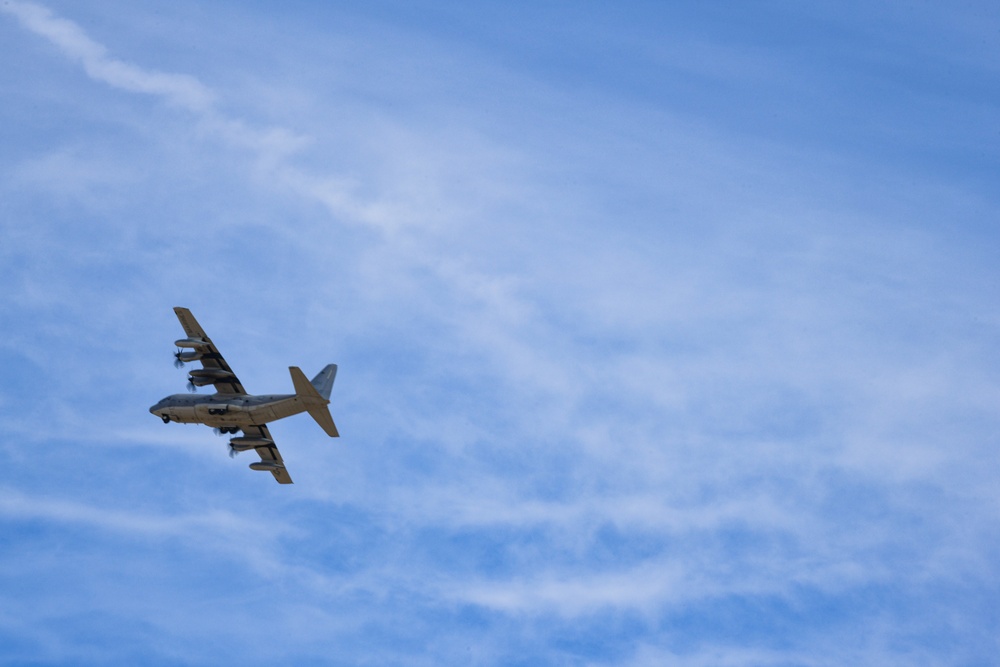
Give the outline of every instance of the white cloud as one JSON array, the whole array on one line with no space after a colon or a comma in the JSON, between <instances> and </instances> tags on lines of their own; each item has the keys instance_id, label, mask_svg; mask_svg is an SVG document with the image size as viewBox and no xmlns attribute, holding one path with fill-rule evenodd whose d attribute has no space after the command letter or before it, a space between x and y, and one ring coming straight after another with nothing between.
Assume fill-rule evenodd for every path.
<instances>
[{"instance_id":1,"label":"white cloud","mask_svg":"<svg viewBox=\"0 0 1000 667\"><path fill-rule=\"evenodd\" d=\"M227 550L242 551L252 544L255 550L263 549L272 538L286 530L281 526L262 526L259 522L239 516L231 512L219 510L188 515L166 516L109 508L93 507L79 502L32 496L10 489L0 491L0 512L7 520L28 521L41 521L81 525L90 528L115 532L135 537L182 538L194 545L210 536L216 546L229 542ZM190 540L192 535L198 535L199 539Z\"/></svg>"},{"instance_id":2,"label":"white cloud","mask_svg":"<svg viewBox=\"0 0 1000 667\"><path fill-rule=\"evenodd\" d=\"M59 48L69 57L80 62L89 76L114 87L129 91L159 96L174 105L191 111L202 112L209 110L213 104L213 96L209 90L194 78L189 76L146 70L109 57L106 48L92 40L77 24L53 14L49 9L37 4L11 0L4 3L0 9L14 15L28 29L47 39Z\"/></svg>"},{"instance_id":3,"label":"white cloud","mask_svg":"<svg viewBox=\"0 0 1000 667\"><path fill-rule=\"evenodd\" d=\"M101 160L85 140L20 163L18 185L97 207L106 189L148 198L156 232L126 238L135 223L111 209L95 240L67 242L79 223L71 216L10 238L38 264L6 303L53 313L44 328L10 327L1 350L66 378L40 402L4 392L5 433L31 446L5 445L19 466L65 480L59 460L71 452L162 473L162 497L229 508L205 514L169 507L144 513L58 493L9 490L0 495L0 513L15 526L71 526L119 537L132 557L144 540L180 546L192 571L210 568L214 558L252 565L254 575L289 598L282 626L318 643L323 631L295 626L296 617L346 633L433 617L459 635L470 630L453 610L469 608L493 639L528 627L639 615L655 627L691 606L780 600L796 605L803 590L838 607L882 586L893 600L964 574L988 585L996 575L982 555L998 516L989 436L998 389L982 356L994 339L995 317L974 330L967 312L990 305L987 280L959 280L967 250L938 230L911 232L894 218L942 195L911 195L906 175L883 179L875 167L843 179L852 160L728 136L664 112L556 92L524 77L535 112L491 108L486 121L469 110L416 119L355 100L377 118L330 119L331 93L316 94L317 117L266 127L193 76L157 72L115 59L78 26L35 4L12 3L5 8L111 88L155 96L184 115L183 129L152 127L150 174L125 169L134 153ZM263 392L286 386L286 356L349 354L334 393L344 440L320 441L308 420L280 424L298 487L285 496L247 494L245 464L214 470L224 446L204 429L164 430L143 412L169 382L169 355L146 359L173 339L169 305L204 306L203 322ZM687 664L832 663L795 644L787 651L698 647ZM93 268L128 255L141 267L80 296ZM910 198L899 208L854 215L884 192ZM634 664L680 660L653 640ZM231 477L207 496L183 492L216 472ZM963 197L953 190L917 221L923 225ZM192 621L170 616L162 625L179 636ZM490 129L505 113L522 113L517 124ZM342 146L366 159L345 169ZM121 417L122 402L138 404L139 418ZM268 606L249 601L239 619ZM821 617L811 627L841 632ZM472 63L491 85L491 67Z\"/></svg>"}]
</instances>

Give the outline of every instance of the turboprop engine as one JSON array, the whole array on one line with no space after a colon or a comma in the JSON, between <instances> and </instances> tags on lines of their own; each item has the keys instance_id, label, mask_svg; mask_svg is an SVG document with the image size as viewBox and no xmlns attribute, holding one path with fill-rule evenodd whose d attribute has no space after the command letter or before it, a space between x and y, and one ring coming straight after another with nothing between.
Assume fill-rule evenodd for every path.
<instances>
[{"instance_id":1,"label":"turboprop engine","mask_svg":"<svg viewBox=\"0 0 1000 667\"><path fill-rule=\"evenodd\" d=\"M222 369L212 368L203 368L201 369L193 369L189 371L189 376L188 381L195 386L204 386L235 377L233 373Z\"/></svg>"},{"instance_id":2,"label":"turboprop engine","mask_svg":"<svg viewBox=\"0 0 1000 667\"><path fill-rule=\"evenodd\" d=\"M246 451L257 447L274 445L273 441L267 438L257 437L237 437L230 440L230 445L234 451Z\"/></svg>"},{"instance_id":3,"label":"turboprop engine","mask_svg":"<svg viewBox=\"0 0 1000 667\"><path fill-rule=\"evenodd\" d=\"M198 351L183 352L179 351L174 354L175 357L181 364L189 362L195 361L203 357L203 353Z\"/></svg>"},{"instance_id":4,"label":"turboprop engine","mask_svg":"<svg viewBox=\"0 0 1000 667\"><path fill-rule=\"evenodd\" d=\"M278 461L266 460L260 461L249 464L250 468L257 471L266 471L270 472L276 470L280 470L284 469L284 465Z\"/></svg>"},{"instance_id":5,"label":"turboprop engine","mask_svg":"<svg viewBox=\"0 0 1000 667\"><path fill-rule=\"evenodd\" d=\"M196 338L192 337L175 341L175 346L179 348L196 348L208 347L208 342L201 338Z\"/></svg>"}]
</instances>

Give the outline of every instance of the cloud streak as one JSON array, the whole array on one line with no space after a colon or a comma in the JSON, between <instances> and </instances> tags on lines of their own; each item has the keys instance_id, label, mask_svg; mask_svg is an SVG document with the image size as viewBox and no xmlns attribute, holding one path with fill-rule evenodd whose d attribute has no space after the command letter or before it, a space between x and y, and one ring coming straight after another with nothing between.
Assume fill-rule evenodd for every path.
<instances>
[{"instance_id":1,"label":"cloud streak","mask_svg":"<svg viewBox=\"0 0 1000 667\"><path fill-rule=\"evenodd\" d=\"M190 111L203 112L209 111L214 103L214 95L194 77L183 75L146 70L109 56L106 47L92 40L76 23L55 15L47 8L37 4L10 0L0 8L16 17L24 27L48 40L70 58L79 62L91 78L123 90L157 96L171 104Z\"/></svg>"},{"instance_id":2,"label":"cloud streak","mask_svg":"<svg viewBox=\"0 0 1000 667\"><path fill-rule=\"evenodd\" d=\"M22 386L3 387L5 453L22 471L0 495L0 519L13 526L25 551L77 536L98 563L110 549L120 553L130 572L182 564L197 582L143 589L170 602L173 616L109 595L100 599L172 637L219 635L249 662L264 662L250 631L230 628L264 615L299 640L292 657L465 664L469 637L477 637L482 664L831 664L831 641L816 638L862 636L852 660L878 665L968 641L981 656L994 623L976 612L997 586L992 406L999 395L988 351L995 347L991 266L934 222L955 208L961 189L941 198L947 176L891 173L878 159L789 135L768 139L720 129L747 119L739 113L693 122L651 90L625 90L620 81L558 79L558 67L515 70L497 64L511 53L468 49L463 57L433 58L417 47L422 42L367 17L358 44L392 44L409 55L413 82L372 74L394 69L360 62L347 86L323 80L336 32L300 26L281 51L301 60L318 112L297 122L255 123L236 95L224 98L195 75L167 74L120 61L78 25L32 3L5 6L26 27L78 63L98 87L156 97L159 117L129 139L140 147L118 154L92 149L116 138L75 136L42 156L19 161L9 200L43 223L46 180L65 203L61 220L15 234L18 252L49 259L43 271L23 271L1 349ZM337 419L346 437L335 445L319 440L307 419L274 427L298 465L295 489L281 494L227 459L206 431L144 431L174 325L164 298L199 299L194 306L249 387L286 386L285 356L338 354ZM658 62L655 75L630 70L627 82L672 90L673 71L739 87L744 73L767 71L769 88L782 86L784 69L731 64L755 52L737 39L725 44L723 65ZM99 208L105 191L135 191L128 206ZM932 613L961 621L922 641ZM410 25L424 40L442 38L450 24ZM759 61L814 66L793 53L766 53ZM113 489L98 489L80 470L99 465ZM42 619L58 595L20 604ZM482 88L457 97L442 82L475 81ZM77 232L81 211L98 210L93 229ZM86 586L66 604L86 616ZM972 217L996 208L992 199L969 205ZM149 151L148 174L128 169ZM579 30L586 17L558 22L563 30ZM639 38L612 35L617 49Z\"/></svg>"}]
</instances>

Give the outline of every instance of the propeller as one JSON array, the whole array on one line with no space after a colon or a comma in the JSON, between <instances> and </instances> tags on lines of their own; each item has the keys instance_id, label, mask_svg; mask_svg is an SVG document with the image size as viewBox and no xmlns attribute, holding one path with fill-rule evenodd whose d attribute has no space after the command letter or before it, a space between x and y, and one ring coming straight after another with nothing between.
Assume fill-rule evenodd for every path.
<instances>
[{"instance_id":1,"label":"propeller","mask_svg":"<svg viewBox=\"0 0 1000 667\"><path fill-rule=\"evenodd\" d=\"M188 381L187 386L188 391L192 393L197 393L197 388L195 384L190 381Z\"/></svg>"},{"instance_id":2,"label":"propeller","mask_svg":"<svg viewBox=\"0 0 1000 667\"><path fill-rule=\"evenodd\" d=\"M229 445L228 448L229 457L231 458L235 458L240 452L240 450L238 450L231 445Z\"/></svg>"},{"instance_id":3,"label":"propeller","mask_svg":"<svg viewBox=\"0 0 1000 667\"><path fill-rule=\"evenodd\" d=\"M178 369L184 367L184 362L179 355L183 354L179 348L174 354L174 367Z\"/></svg>"}]
</instances>

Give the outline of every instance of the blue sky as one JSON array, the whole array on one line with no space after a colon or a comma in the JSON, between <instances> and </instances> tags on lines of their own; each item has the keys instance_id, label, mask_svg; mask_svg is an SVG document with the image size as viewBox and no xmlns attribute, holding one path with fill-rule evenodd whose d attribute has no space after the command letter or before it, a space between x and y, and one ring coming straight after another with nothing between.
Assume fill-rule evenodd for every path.
<instances>
[{"instance_id":1,"label":"blue sky","mask_svg":"<svg viewBox=\"0 0 1000 667\"><path fill-rule=\"evenodd\" d=\"M997 175L1000 171L1000 15L994 3L526 3L365 3L11 2L0 4L0 276L0 447L8 469L0 488L0 663L42 665L166 664L499 665L995 665L1000 635L1000 354ZM186 384L171 362L176 304L191 308L252 393L291 391L287 366L341 365L330 406L344 437L332 441L305 415L272 425L296 485L281 488L204 427L160 424L147 407Z\"/></svg>"}]
</instances>

